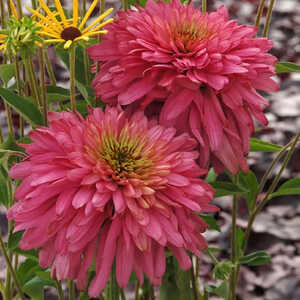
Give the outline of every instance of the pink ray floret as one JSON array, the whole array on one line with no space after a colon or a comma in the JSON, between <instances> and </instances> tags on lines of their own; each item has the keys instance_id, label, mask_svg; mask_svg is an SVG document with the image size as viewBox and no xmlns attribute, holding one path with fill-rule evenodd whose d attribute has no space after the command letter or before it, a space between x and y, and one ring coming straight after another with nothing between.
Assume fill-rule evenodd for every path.
<instances>
[{"instance_id":1,"label":"pink ray floret","mask_svg":"<svg viewBox=\"0 0 300 300\"><path fill-rule=\"evenodd\" d=\"M8 212L8 218L15 221L15 231L26 230L19 245L24 250L40 247L39 258L41 267L51 267L52 276L59 280L74 279L79 289L86 289L88 281L88 271L94 260L96 274L89 287L89 295L96 298L106 285L114 261L118 285L125 287L133 270L142 284L144 272L153 284L160 284L165 270L165 249L169 249L177 259L181 267L187 269L192 265L186 249L198 256L207 245L202 233L207 229L207 225L198 214L202 212L212 212L219 209L210 204L215 191L199 177L207 173L195 163L200 153L196 150L197 142L186 134L176 135L176 130L159 125L154 121L149 122L142 112L137 112L131 115L117 107L109 108L104 112L100 108L91 109L86 119L71 112L49 113L49 128L40 127L30 132L32 144L23 145L29 155L24 161L13 166L10 173L13 178L23 180L15 194L16 203Z\"/></svg>"},{"instance_id":2,"label":"pink ray floret","mask_svg":"<svg viewBox=\"0 0 300 300\"><path fill-rule=\"evenodd\" d=\"M240 25L234 20L229 20L226 8L222 6L215 12L202 14L200 9L195 9L192 4L184 6L178 0L173 0L168 4L148 0L145 9L138 6L136 10L122 11L118 13L119 18L107 27L109 32L101 43L88 49L91 58L101 62L101 70L92 82L97 96L107 103L133 106L134 109L147 109L147 113L153 111L156 105L160 106L160 121L162 125L174 126L181 132L189 132L197 139L201 154L199 161L201 166L207 167L211 161L216 171L222 172L225 168L235 174L241 169L246 173L248 169L244 156L249 152L249 137L254 131L253 117L264 126L268 122L262 110L269 104L255 90L272 92L278 90L278 86L271 78L274 74L275 57L267 53L274 43L266 38L255 38L257 30L256 26Z\"/></svg>"}]
</instances>

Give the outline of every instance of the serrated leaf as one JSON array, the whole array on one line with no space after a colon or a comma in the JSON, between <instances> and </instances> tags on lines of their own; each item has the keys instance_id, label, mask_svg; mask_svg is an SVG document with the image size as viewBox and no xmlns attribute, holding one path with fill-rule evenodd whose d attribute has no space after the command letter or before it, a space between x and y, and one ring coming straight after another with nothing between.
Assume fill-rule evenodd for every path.
<instances>
[{"instance_id":1,"label":"serrated leaf","mask_svg":"<svg viewBox=\"0 0 300 300\"><path fill-rule=\"evenodd\" d=\"M252 253L242 257L239 259L239 263L241 264L245 264L251 266L257 266L265 264L271 261L271 256L267 253L264 251L258 251L253 253Z\"/></svg>"},{"instance_id":2,"label":"serrated leaf","mask_svg":"<svg viewBox=\"0 0 300 300\"><path fill-rule=\"evenodd\" d=\"M8 248L11 250L13 250L17 248L19 243L22 238L24 231L18 231L20 232L16 232L10 235L8 241Z\"/></svg>"},{"instance_id":3,"label":"serrated leaf","mask_svg":"<svg viewBox=\"0 0 300 300\"><path fill-rule=\"evenodd\" d=\"M247 192L243 193L243 195L247 203L249 211L252 211L253 208L255 203L256 198L256 194L259 186L257 179L255 175L252 171L249 170L247 175L241 172L240 171L239 178L239 184L244 187L243 188L248 190Z\"/></svg>"},{"instance_id":4,"label":"serrated leaf","mask_svg":"<svg viewBox=\"0 0 300 300\"><path fill-rule=\"evenodd\" d=\"M269 197L269 199L279 196L288 195L300 195L300 178L294 178L289 180L280 186L276 192L272 193Z\"/></svg>"},{"instance_id":5,"label":"serrated leaf","mask_svg":"<svg viewBox=\"0 0 300 300\"><path fill-rule=\"evenodd\" d=\"M276 152L280 151L283 147L279 145L274 144L263 141L256 138L250 138L250 152Z\"/></svg>"},{"instance_id":6,"label":"serrated leaf","mask_svg":"<svg viewBox=\"0 0 300 300\"><path fill-rule=\"evenodd\" d=\"M241 194L247 191L248 190L243 189L237 185L233 183L228 182L216 181L211 183L212 187L214 187L216 191L214 197L219 197L228 195L232 195Z\"/></svg>"},{"instance_id":7,"label":"serrated leaf","mask_svg":"<svg viewBox=\"0 0 300 300\"><path fill-rule=\"evenodd\" d=\"M15 63L11 63L13 64L4 64L0 65L0 76L6 86L10 80L15 76Z\"/></svg>"},{"instance_id":8,"label":"serrated leaf","mask_svg":"<svg viewBox=\"0 0 300 300\"><path fill-rule=\"evenodd\" d=\"M9 104L11 106L25 119L30 123L33 125L43 125L43 119L42 115L36 106L32 103L26 98L20 96L6 89L0 87L0 96L2 96L3 100Z\"/></svg>"},{"instance_id":9,"label":"serrated leaf","mask_svg":"<svg viewBox=\"0 0 300 300\"><path fill-rule=\"evenodd\" d=\"M300 72L300 65L295 64L290 62L280 62L275 65L276 74L277 73L285 73Z\"/></svg>"},{"instance_id":10,"label":"serrated leaf","mask_svg":"<svg viewBox=\"0 0 300 300\"><path fill-rule=\"evenodd\" d=\"M221 230L214 217L210 215L202 213L199 214L204 221L209 225L210 229L215 230L219 232L221 232Z\"/></svg>"}]
</instances>

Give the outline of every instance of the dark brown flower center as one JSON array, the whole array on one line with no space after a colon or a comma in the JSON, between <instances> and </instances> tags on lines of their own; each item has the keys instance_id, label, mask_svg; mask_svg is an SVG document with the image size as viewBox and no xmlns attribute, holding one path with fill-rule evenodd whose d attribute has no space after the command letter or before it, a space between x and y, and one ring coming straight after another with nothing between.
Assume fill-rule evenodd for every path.
<instances>
[{"instance_id":1,"label":"dark brown flower center","mask_svg":"<svg viewBox=\"0 0 300 300\"><path fill-rule=\"evenodd\" d=\"M69 27L68 27L63 30L61 34L61 38L65 40L66 41L70 40L72 41L76 38L81 36L81 33L79 29L75 27L71 27L73 26Z\"/></svg>"}]
</instances>

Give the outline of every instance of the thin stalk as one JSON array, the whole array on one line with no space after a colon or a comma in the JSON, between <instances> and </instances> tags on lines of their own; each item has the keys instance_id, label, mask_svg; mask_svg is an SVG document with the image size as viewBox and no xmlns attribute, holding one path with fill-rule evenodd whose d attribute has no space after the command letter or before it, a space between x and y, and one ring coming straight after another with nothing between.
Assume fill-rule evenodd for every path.
<instances>
[{"instance_id":1,"label":"thin stalk","mask_svg":"<svg viewBox=\"0 0 300 300\"><path fill-rule=\"evenodd\" d=\"M124 290L120 288L120 290L121 300L126 300L125 293L124 295Z\"/></svg>"},{"instance_id":2,"label":"thin stalk","mask_svg":"<svg viewBox=\"0 0 300 300\"><path fill-rule=\"evenodd\" d=\"M84 63L85 77L86 83L89 84L90 80L89 72L90 68L90 62L89 57L86 50L85 52L84 50Z\"/></svg>"},{"instance_id":3,"label":"thin stalk","mask_svg":"<svg viewBox=\"0 0 300 300\"><path fill-rule=\"evenodd\" d=\"M105 0L101 0L100 3L100 15L104 13L105 7ZM98 73L100 69L100 64L99 60L96 64L96 72ZM102 36L100 33L98 36L98 42L99 44L102 40Z\"/></svg>"},{"instance_id":4,"label":"thin stalk","mask_svg":"<svg viewBox=\"0 0 300 300\"><path fill-rule=\"evenodd\" d=\"M69 300L75 300L75 287L74 282L75 281L71 280L68 282L69 290Z\"/></svg>"},{"instance_id":5,"label":"thin stalk","mask_svg":"<svg viewBox=\"0 0 300 300\"><path fill-rule=\"evenodd\" d=\"M73 112L76 112L76 99L75 90L75 45L72 45L69 54L69 60L70 78L70 82L71 100L71 107Z\"/></svg>"},{"instance_id":6,"label":"thin stalk","mask_svg":"<svg viewBox=\"0 0 300 300\"><path fill-rule=\"evenodd\" d=\"M3 143L4 139L3 138L2 128L0 126L0 144Z\"/></svg>"},{"instance_id":7,"label":"thin stalk","mask_svg":"<svg viewBox=\"0 0 300 300\"><path fill-rule=\"evenodd\" d=\"M212 252L208 249L207 248L205 252L208 254L208 255L214 264L215 265L217 265L219 263L217 259Z\"/></svg>"},{"instance_id":8,"label":"thin stalk","mask_svg":"<svg viewBox=\"0 0 300 300\"><path fill-rule=\"evenodd\" d=\"M128 0L122 0L122 6L123 10L128 10L129 6Z\"/></svg>"},{"instance_id":9,"label":"thin stalk","mask_svg":"<svg viewBox=\"0 0 300 300\"><path fill-rule=\"evenodd\" d=\"M261 194L265 185L270 174L273 170L275 166L285 153L289 147L293 144L294 140L293 140L290 142L282 148L276 157L272 162L264 174L262 179L259 185L259 186L258 190L256 194L256 198Z\"/></svg>"},{"instance_id":10,"label":"thin stalk","mask_svg":"<svg viewBox=\"0 0 300 300\"><path fill-rule=\"evenodd\" d=\"M58 280L55 280L56 284L56 286L58 294L58 299L60 300L64 300L64 296L61 284Z\"/></svg>"},{"instance_id":11,"label":"thin stalk","mask_svg":"<svg viewBox=\"0 0 300 300\"><path fill-rule=\"evenodd\" d=\"M36 0L31 0L32 8L35 9L37 8L37 4Z\"/></svg>"},{"instance_id":12,"label":"thin stalk","mask_svg":"<svg viewBox=\"0 0 300 300\"><path fill-rule=\"evenodd\" d=\"M238 201L237 194L233 196L232 216L232 225L231 248L231 260L233 265L235 265L237 261L236 234L237 230L236 226L236 222L238 210ZM236 298L236 293L235 274L235 268L233 268L230 278L230 286L231 300L235 300ZM234 181L234 183L237 183L237 176L235 176Z\"/></svg>"},{"instance_id":13,"label":"thin stalk","mask_svg":"<svg viewBox=\"0 0 300 300\"><path fill-rule=\"evenodd\" d=\"M198 300L198 294L197 290L196 279L194 271L194 266L192 261L192 266L190 270L191 274L192 288L193 292L194 300Z\"/></svg>"},{"instance_id":14,"label":"thin stalk","mask_svg":"<svg viewBox=\"0 0 300 300\"><path fill-rule=\"evenodd\" d=\"M275 0L270 0L270 3L267 13L266 21L263 33L263 37L267 37L270 25L272 14L273 9L275 2Z\"/></svg>"},{"instance_id":15,"label":"thin stalk","mask_svg":"<svg viewBox=\"0 0 300 300\"><path fill-rule=\"evenodd\" d=\"M19 297L23 300L25 300L25 298L22 291L21 286L19 282L14 269L12 266L11 261L10 261L8 256L6 250L3 240L1 232L0 233L0 245L1 251L6 262L6 264L8 268L9 269L15 283Z\"/></svg>"},{"instance_id":16,"label":"thin stalk","mask_svg":"<svg viewBox=\"0 0 300 300\"><path fill-rule=\"evenodd\" d=\"M12 137L14 136L13 129L13 125L12 114L11 109L8 104L4 101L5 109L7 117L8 123L9 133Z\"/></svg>"},{"instance_id":17,"label":"thin stalk","mask_svg":"<svg viewBox=\"0 0 300 300\"><path fill-rule=\"evenodd\" d=\"M265 0L261 0L259 4L259 6L257 12L255 24L256 27L259 27L260 21L263 11L265 3Z\"/></svg>"},{"instance_id":18,"label":"thin stalk","mask_svg":"<svg viewBox=\"0 0 300 300\"><path fill-rule=\"evenodd\" d=\"M40 76L40 84L42 92L42 107L44 122L44 123L46 127L48 123L47 114L47 103L46 94L45 75L45 67L43 53L42 47L38 49L39 58Z\"/></svg>"},{"instance_id":19,"label":"thin stalk","mask_svg":"<svg viewBox=\"0 0 300 300\"><path fill-rule=\"evenodd\" d=\"M5 27L5 13L3 0L0 0L0 4L1 18L1 24L3 30Z\"/></svg>"},{"instance_id":20,"label":"thin stalk","mask_svg":"<svg viewBox=\"0 0 300 300\"><path fill-rule=\"evenodd\" d=\"M51 62L50 61L48 54L47 49L43 49L44 56L44 60L46 65L47 72L49 76L51 85L56 85L56 80L52 66Z\"/></svg>"},{"instance_id":21,"label":"thin stalk","mask_svg":"<svg viewBox=\"0 0 300 300\"><path fill-rule=\"evenodd\" d=\"M150 288L150 298L151 300L155 300L154 289L153 285L151 283Z\"/></svg>"},{"instance_id":22,"label":"thin stalk","mask_svg":"<svg viewBox=\"0 0 300 300\"><path fill-rule=\"evenodd\" d=\"M16 0L17 4L17 9L18 15L20 19L23 17L22 7L21 2L20 0Z\"/></svg>"},{"instance_id":23,"label":"thin stalk","mask_svg":"<svg viewBox=\"0 0 300 300\"><path fill-rule=\"evenodd\" d=\"M24 61L25 65L25 69L26 71L29 84L30 90L32 94L34 101L34 103L37 105L35 106L39 106L38 99L36 93L36 91L34 81L32 75L29 59L27 58L25 58Z\"/></svg>"},{"instance_id":24,"label":"thin stalk","mask_svg":"<svg viewBox=\"0 0 300 300\"><path fill-rule=\"evenodd\" d=\"M133 299L138 300L139 300L139 289L140 285L139 287L139 282L137 279L135 289L135 298Z\"/></svg>"},{"instance_id":25,"label":"thin stalk","mask_svg":"<svg viewBox=\"0 0 300 300\"><path fill-rule=\"evenodd\" d=\"M17 87L18 93L21 97L22 95L22 91L20 75L20 68L18 58L19 57L15 56L15 68ZM24 123L23 119L21 115L19 115L19 131L20 137L23 137L24 135Z\"/></svg>"},{"instance_id":26,"label":"thin stalk","mask_svg":"<svg viewBox=\"0 0 300 300\"><path fill-rule=\"evenodd\" d=\"M202 0L202 12L203 14L206 13L207 9L207 0Z\"/></svg>"},{"instance_id":27,"label":"thin stalk","mask_svg":"<svg viewBox=\"0 0 300 300\"><path fill-rule=\"evenodd\" d=\"M38 85L37 78L35 74L36 74L34 70L34 66L32 58L30 56L29 61L30 71L32 75L34 86L35 92L37 96L37 99L40 107L41 107L41 103L42 103L41 97Z\"/></svg>"}]
</instances>

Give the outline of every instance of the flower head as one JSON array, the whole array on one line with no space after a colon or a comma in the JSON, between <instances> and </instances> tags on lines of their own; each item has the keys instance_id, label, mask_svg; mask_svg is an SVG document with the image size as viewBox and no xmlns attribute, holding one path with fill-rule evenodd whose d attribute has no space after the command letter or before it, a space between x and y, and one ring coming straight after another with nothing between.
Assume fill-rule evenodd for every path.
<instances>
[{"instance_id":1,"label":"flower head","mask_svg":"<svg viewBox=\"0 0 300 300\"><path fill-rule=\"evenodd\" d=\"M38 34L39 29L40 29L32 18L24 17L20 19L17 13L16 9L12 0L10 0L10 7L12 14L5 24L7 28L0 30L0 50L9 55L15 56L19 54L23 57L27 57L31 55L34 55L37 45L39 46L42 40Z\"/></svg>"},{"instance_id":2,"label":"flower head","mask_svg":"<svg viewBox=\"0 0 300 300\"><path fill-rule=\"evenodd\" d=\"M73 14L72 18L68 18L65 14L61 4L59 0L54 0L57 11L57 13L53 13L43 0L39 0L41 8L45 11L46 15L41 14L38 10L34 10L28 7L27 9L33 13L33 15L40 18L39 26L43 29L39 33L43 36L47 37L46 42L49 43L63 43L65 49L68 49L73 43L81 40L88 41L90 37L99 34L106 34L108 30L101 30L102 27L112 22L112 17L103 22L104 18L110 14L113 9L109 9L93 21L90 25L86 26L86 23L97 4L99 0L94 0L82 20L81 21L78 15L78 0L73 0Z\"/></svg>"},{"instance_id":3,"label":"flower head","mask_svg":"<svg viewBox=\"0 0 300 300\"><path fill-rule=\"evenodd\" d=\"M161 107L160 120L161 124L175 127L182 132L190 132L198 141L201 154L199 164L206 168L210 161L218 172L222 172L224 167L233 173L237 173L240 167L245 173L248 169L244 156L249 150L249 137L254 130L253 116L262 124L268 124L262 110L268 104L255 90L276 91L279 87L270 77L274 75L274 66L276 58L266 53L272 46L272 42L266 38L256 38L256 26L238 25L236 21L229 21L226 7L221 7L215 12L203 14L191 4L186 6L181 4L179 0L172 0L169 4L149 0L144 8L119 13L119 18L108 27L109 33L101 44L93 46L88 49L91 58L102 63L100 72L95 78L93 84L97 96L107 103L125 105L150 111L157 105Z\"/></svg>"},{"instance_id":4,"label":"flower head","mask_svg":"<svg viewBox=\"0 0 300 300\"><path fill-rule=\"evenodd\" d=\"M25 146L29 158L11 168L11 177L23 180L14 197L19 201L8 211L8 217L16 222L15 231L26 230L19 246L24 249L40 248L39 256L41 267L51 266L53 276L60 280L69 279L76 279L78 288L83 290L87 284L87 272L94 259L96 275L89 288L89 296L96 297L104 287L108 279L112 265L115 258L117 281L122 288L126 285L133 270L142 283L144 272L154 284L159 284L165 271L165 247L172 251L182 268L188 268L192 265L186 249L198 255L207 245L201 233L208 227L197 213L202 212L217 211L216 207L210 204L214 191L209 185L199 178L205 171L199 168L195 162L199 154L195 149L196 141L185 134L175 136L175 128L165 128L147 120L141 111L127 116L120 108L106 108L105 113L98 108L92 110L85 120L81 117L69 112L50 113L50 128L40 127L30 133L33 143Z\"/></svg>"}]
</instances>

